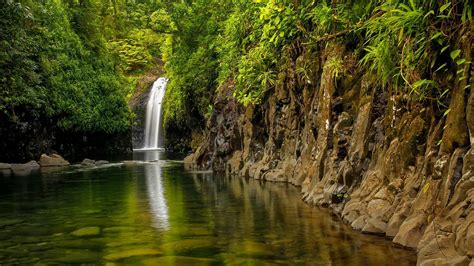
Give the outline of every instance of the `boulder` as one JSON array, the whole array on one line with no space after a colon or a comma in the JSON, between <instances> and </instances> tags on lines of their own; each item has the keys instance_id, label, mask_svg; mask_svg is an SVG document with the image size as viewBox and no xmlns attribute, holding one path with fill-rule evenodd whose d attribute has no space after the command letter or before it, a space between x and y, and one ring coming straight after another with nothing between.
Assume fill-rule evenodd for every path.
<instances>
[{"instance_id":1,"label":"boulder","mask_svg":"<svg viewBox=\"0 0 474 266\"><path fill-rule=\"evenodd\" d=\"M12 172L16 175L22 176L31 174L32 172L40 169L40 165L35 161L32 160L27 163L23 164L11 164L11 168Z\"/></svg>"},{"instance_id":2,"label":"boulder","mask_svg":"<svg viewBox=\"0 0 474 266\"><path fill-rule=\"evenodd\" d=\"M11 164L4 163L0 163L0 170L7 170L11 169Z\"/></svg>"},{"instance_id":3,"label":"boulder","mask_svg":"<svg viewBox=\"0 0 474 266\"><path fill-rule=\"evenodd\" d=\"M424 214L417 214L412 217L408 218L400 227L398 232L394 238L393 242L399 245L411 248L417 248L418 243L423 235L425 227L424 223L427 219Z\"/></svg>"},{"instance_id":4,"label":"boulder","mask_svg":"<svg viewBox=\"0 0 474 266\"><path fill-rule=\"evenodd\" d=\"M40 158L39 163L41 166L42 167L50 167L65 166L69 166L70 164L69 162L64 159L64 158L57 154L52 154L51 156L45 155L47 154L42 154Z\"/></svg>"},{"instance_id":5,"label":"boulder","mask_svg":"<svg viewBox=\"0 0 474 266\"><path fill-rule=\"evenodd\" d=\"M95 162L95 165L98 166L102 165L109 164L109 161L103 160L99 160Z\"/></svg>"},{"instance_id":6,"label":"boulder","mask_svg":"<svg viewBox=\"0 0 474 266\"><path fill-rule=\"evenodd\" d=\"M81 162L82 167L83 166L95 166L96 162L93 160L86 158Z\"/></svg>"}]
</instances>

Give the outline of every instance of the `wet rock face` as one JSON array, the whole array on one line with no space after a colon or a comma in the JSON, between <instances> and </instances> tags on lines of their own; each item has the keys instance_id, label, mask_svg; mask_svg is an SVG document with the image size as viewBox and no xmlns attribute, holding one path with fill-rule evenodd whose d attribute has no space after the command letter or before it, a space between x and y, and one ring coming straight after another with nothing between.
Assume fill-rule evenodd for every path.
<instances>
[{"instance_id":1,"label":"wet rock face","mask_svg":"<svg viewBox=\"0 0 474 266\"><path fill-rule=\"evenodd\" d=\"M234 175L278 182L289 182L301 187L303 199L311 204L329 207L355 229L368 233L385 235L393 239L393 243L418 250L419 265L448 264L467 265L474 256L474 143L474 125L473 92L468 93L458 88L465 83L454 84L450 104L451 111L445 118L429 104L408 100L402 95L392 94L377 87L374 76L360 69L344 46L332 44L327 47L312 72L316 75L310 83L297 77L291 66L282 76L273 92L268 95L260 106L241 107L231 96L232 86L225 87L216 98L214 114L208 122L205 141L185 162L191 168L211 168ZM334 74L334 61L339 61L344 67L343 74L336 78ZM295 64L308 59L304 52L296 60Z\"/></svg>"},{"instance_id":2,"label":"wet rock face","mask_svg":"<svg viewBox=\"0 0 474 266\"><path fill-rule=\"evenodd\" d=\"M21 109L17 111L18 121L0 114L0 136L3 141L0 141L0 162L17 163L23 163L33 160L38 160L43 153L51 154L57 152L65 157L68 161L76 161L87 156L93 156L126 155L130 154L132 150L131 139L131 131L126 130L122 132L109 133L101 132L81 132L74 129L66 131L58 127L56 118L49 118L46 114L39 112L33 112L29 109L25 110Z\"/></svg>"},{"instance_id":3,"label":"wet rock face","mask_svg":"<svg viewBox=\"0 0 474 266\"><path fill-rule=\"evenodd\" d=\"M203 143L193 154L185 158L186 166L192 169L208 169L212 168L219 171L225 171L230 165L228 164L235 150L243 150L242 132L247 129L240 124L242 120L240 116L242 108L232 96L233 84L228 82L222 89L215 101L213 113L208 121Z\"/></svg>"}]
</instances>

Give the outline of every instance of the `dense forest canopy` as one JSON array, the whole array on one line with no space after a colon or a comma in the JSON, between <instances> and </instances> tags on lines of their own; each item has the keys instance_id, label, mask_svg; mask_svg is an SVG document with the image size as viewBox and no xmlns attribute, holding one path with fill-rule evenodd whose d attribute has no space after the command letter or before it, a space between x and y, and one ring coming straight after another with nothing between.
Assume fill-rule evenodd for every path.
<instances>
[{"instance_id":1,"label":"dense forest canopy","mask_svg":"<svg viewBox=\"0 0 474 266\"><path fill-rule=\"evenodd\" d=\"M423 101L429 100L438 105L440 110L446 111L451 82L464 80L470 65L470 55L461 54L460 37L467 31L472 31L473 1L420 1L414 0L372 1L316 1L294 0L268 0L236 1L196 1L175 3L169 11L175 29L169 38L170 44L165 50L167 66L166 70L171 82L167 101L166 118L178 121L184 120L184 114L193 111L185 108L196 108L198 114L207 117L212 111L211 96L215 89L227 82L235 84L234 96L243 104L259 104L267 92L285 80L283 73L298 56L296 70L298 77L315 84L315 66L323 46L334 45L336 40L340 43L347 43L355 56L357 63L374 74L381 88L403 94L411 100ZM334 78L342 75L346 68L341 62L334 61L332 65ZM303 48L308 55L300 56Z\"/></svg>"},{"instance_id":2,"label":"dense forest canopy","mask_svg":"<svg viewBox=\"0 0 474 266\"><path fill-rule=\"evenodd\" d=\"M158 60L165 63L166 74L170 81L165 102L165 123L184 128L202 127L204 121L213 111L212 98L215 91L224 84L235 84L234 96L243 104L259 104L267 92L285 80L282 72L303 47L307 54L297 60L296 74L309 83L315 83L314 65L318 58L318 51L336 40L349 44L358 64L374 73L378 83L383 89L401 93L411 100L430 101L438 105L440 111L446 112L452 82L462 83L469 71L471 55L461 54L461 37L465 31L472 31L473 1L370 0L360 1L345 0L333 1L285 0L179 0L68 0L18 1L2 1L0 20L0 66L2 74L0 98L0 112L12 121L20 121L25 110L34 115L54 118L63 129L115 132L129 128L131 113L125 101L132 94L136 79ZM346 71L342 62L334 61L332 65L334 79Z\"/></svg>"},{"instance_id":3,"label":"dense forest canopy","mask_svg":"<svg viewBox=\"0 0 474 266\"><path fill-rule=\"evenodd\" d=\"M151 14L162 6L154 1L147 2L82 0L53 1L8 1L1 2L0 27L0 66L2 74L0 98L0 111L5 118L15 122L21 122L24 116L47 117L55 119L60 127L66 130L81 131L101 131L110 133L129 129L131 114L126 101L133 89L134 81L141 70L152 64L155 57L159 57L160 37L152 31L150 26Z\"/></svg>"}]
</instances>

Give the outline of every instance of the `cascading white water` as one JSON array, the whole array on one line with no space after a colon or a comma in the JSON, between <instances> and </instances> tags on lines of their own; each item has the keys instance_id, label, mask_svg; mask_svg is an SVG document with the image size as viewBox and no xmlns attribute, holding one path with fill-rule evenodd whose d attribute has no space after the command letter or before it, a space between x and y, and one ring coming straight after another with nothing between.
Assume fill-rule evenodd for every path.
<instances>
[{"instance_id":1,"label":"cascading white water","mask_svg":"<svg viewBox=\"0 0 474 266\"><path fill-rule=\"evenodd\" d=\"M161 113L162 102L164 97L168 80L167 78L158 78L154 83L152 88L150 94L149 100L147 104L146 120L145 129L145 142L144 149L158 149L161 144L160 141Z\"/></svg>"}]
</instances>

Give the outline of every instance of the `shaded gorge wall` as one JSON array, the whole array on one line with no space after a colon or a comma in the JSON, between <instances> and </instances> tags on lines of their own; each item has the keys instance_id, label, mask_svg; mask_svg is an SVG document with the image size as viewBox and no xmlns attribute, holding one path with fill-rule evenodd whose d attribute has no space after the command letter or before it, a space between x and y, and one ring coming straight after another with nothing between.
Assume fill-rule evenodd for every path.
<instances>
[{"instance_id":1,"label":"shaded gorge wall","mask_svg":"<svg viewBox=\"0 0 474 266\"><path fill-rule=\"evenodd\" d=\"M474 256L474 143L474 97L472 67L463 67L467 78L451 81L448 105L450 112L442 112L436 102L415 100L406 93L382 88L376 81L376 77L358 64L351 48L334 40L315 52L297 46L280 73L275 87L267 91L261 104L244 106L238 103L233 96L234 85L231 80L222 86L214 100L214 112L208 123L203 144L184 160L190 169L212 169L236 176L279 182L288 182L300 187L303 199L308 204L328 207L354 229L368 233L388 236L396 244L417 250L419 264L468 264ZM462 48L463 57L472 58L471 43L464 42ZM301 75L296 72L303 65L310 65L309 75ZM340 62L341 68L336 69L334 62Z\"/></svg>"},{"instance_id":2,"label":"shaded gorge wall","mask_svg":"<svg viewBox=\"0 0 474 266\"><path fill-rule=\"evenodd\" d=\"M38 160L41 154L57 152L72 162L80 161L87 157L94 159L112 158L116 156L122 159L130 156L132 150L131 139L132 137L130 129L125 129L121 132L108 133L99 131L99 132L67 130L62 129L57 126L57 120L54 118L49 118L45 115L30 115L30 110L24 112L19 110L17 113L18 121L13 121L9 118L0 115L0 150L0 162L13 163L17 163L26 162L30 160Z\"/></svg>"}]
</instances>

